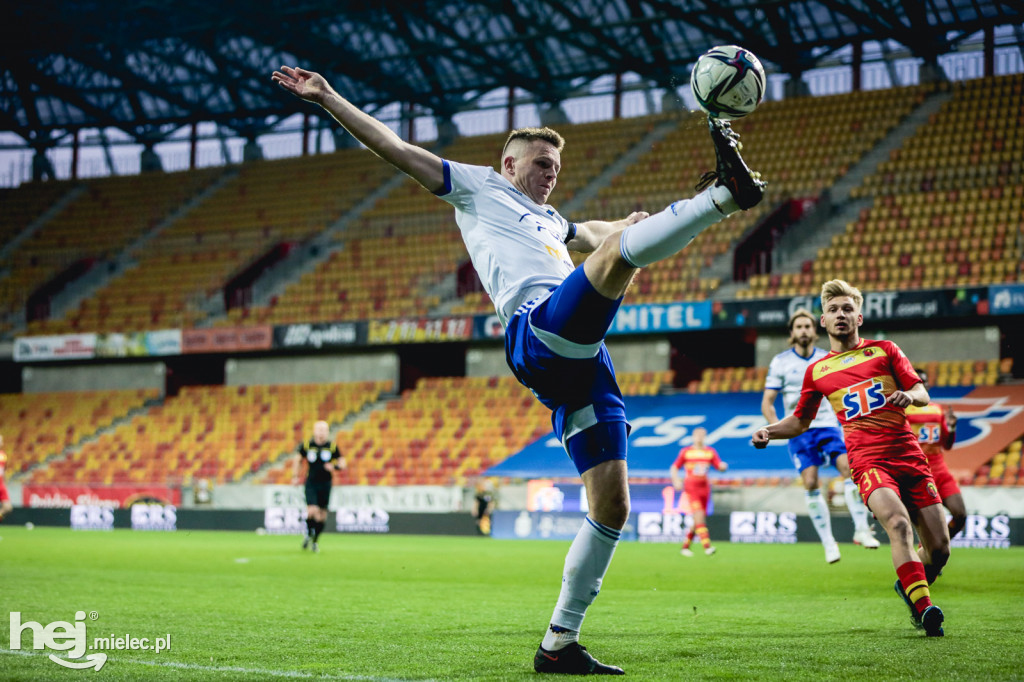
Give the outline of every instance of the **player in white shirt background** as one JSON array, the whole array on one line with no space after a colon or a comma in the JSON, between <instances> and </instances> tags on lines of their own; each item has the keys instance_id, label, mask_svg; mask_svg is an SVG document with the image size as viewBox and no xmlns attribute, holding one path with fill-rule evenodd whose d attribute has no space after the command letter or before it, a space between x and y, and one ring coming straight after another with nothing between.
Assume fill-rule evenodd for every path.
<instances>
[{"instance_id":1,"label":"player in white shirt background","mask_svg":"<svg viewBox=\"0 0 1024 682\"><path fill-rule=\"evenodd\" d=\"M854 524L853 542L869 549L876 549L880 544L871 530L867 507L862 501L856 484L851 480L847 452L838 420L827 401L823 401L818 412L809 429L798 437L789 440L789 453L804 485L806 501L810 517L824 547L827 563L837 563L841 557L840 549L832 533L829 507L821 493L818 475L819 467L833 465L843 478L844 496ZM826 356L828 352L816 346L817 334L817 319L807 309L797 309L790 317L788 323L791 347L775 356L769 365L761 407L763 416L771 424L779 420L774 405L781 391L786 415L792 414L798 402L806 370L812 363Z\"/></svg>"},{"instance_id":2,"label":"player in white shirt background","mask_svg":"<svg viewBox=\"0 0 1024 682\"><path fill-rule=\"evenodd\" d=\"M764 185L738 156L738 137L727 123L708 119L717 159L716 169L703 180L714 184L690 199L679 200L653 217L642 211L616 221L568 222L546 202L557 182L564 139L549 127L512 130L500 155L500 170L448 161L407 141L342 97L317 73L284 66L271 77L283 89L326 110L363 145L455 208L456 220L476 270L505 328L506 357L512 373L552 411L552 427L583 479L590 511L566 556L559 599L533 663L537 673L624 674L620 668L597 662L577 640L587 608L596 598L630 510L626 458L628 426L623 401L604 339L636 270L678 253L704 229L736 211L753 207L762 199ZM574 269L568 250L591 254L583 265Z\"/></svg>"}]
</instances>

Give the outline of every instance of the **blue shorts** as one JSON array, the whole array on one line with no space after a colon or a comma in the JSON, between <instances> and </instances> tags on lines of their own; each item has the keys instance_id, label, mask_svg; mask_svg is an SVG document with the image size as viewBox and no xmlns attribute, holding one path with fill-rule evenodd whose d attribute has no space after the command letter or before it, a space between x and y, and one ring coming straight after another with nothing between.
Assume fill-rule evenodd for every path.
<instances>
[{"instance_id":1,"label":"blue shorts","mask_svg":"<svg viewBox=\"0 0 1024 682\"><path fill-rule=\"evenodd\" d=\"M553 430L581 474L601 462L626 458L628 427L623 399L615 377L614 367L603 339L621 302L608 299L598 294L586 278L581 265L561 285L550 292L522 305L508 322L505 332L506 360L513 373L552 413Z\"/></svg>"},{"instance_id":2,"label":"blue shorts","mask_svg":"<svg viewBox=\"0 0 1024 682\"><path fill-rule=\"evenodd\" d=\"M842 455L846 455L847 451L841 429L837 427L818 427L809 429L802 434L789 440L789 452L794 465L799 473L811 466L819 467L829 465L834 465L837 458Z\"/></svg>"}]
</instances>

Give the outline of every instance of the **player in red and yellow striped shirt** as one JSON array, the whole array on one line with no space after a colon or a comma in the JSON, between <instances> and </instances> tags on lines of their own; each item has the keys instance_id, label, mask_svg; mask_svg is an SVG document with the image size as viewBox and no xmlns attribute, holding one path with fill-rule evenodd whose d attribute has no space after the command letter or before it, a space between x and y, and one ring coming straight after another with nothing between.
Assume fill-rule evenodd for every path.
<instances>
[{"instance_id":1,"label":"player in red and yellow striped shirt","mask_svg":"<svg viewBox=\"0 0 1024 682\"><path fill-rule=\"evenodd\" d=\"M704 444L707 432L702 426L693 430L693 444L682 449L670 469L670 474L676 490L683 489L688 498L693 525L687 534L681 548L681 555L689 557L693 556L690 545L695 535L699 538L706 555L715 554L715 549L711 544L706 522L707 509L710 501L710 485L707 473L711 467L724 472L728 467L720 458L716 450ZM686 471L685 483L679 476L680 468Z\"/></svg>"},{"instance_id":2,"label":"player in red and yellow striped shirt","mask_svg":"<svg viewBox=\"0 0 1024 682\"><path fill-rule=\"evenodd\" d=\"M925 454L942 503L949 511L952 517L948 523L949 533L951 539L966 526L966 509L961 490L946 464L943 450L951 450L955 442L957 418L949 405L944 408L936 404L930 404L919 408L911 406L906 409L907 419ZM924 370L915 369L926 389L929 387L927 374Z\"/></svg>"},{"instance_id":3,"label":"player in red and yellow striped shirt","mask_svg":"<svg viewBox=\"0 0 1024 682\"><path fill-rule=\"evenodd\" d=\"M863 297L859 290L842 280L833 280L822 285L822 325L830 336L831 353L807 367L801 397L793 414L754 433L752 444L763 449L770 439L789 439L807 430L824 396L829 400L843 427L853 479L857 482L865 502L888 533L898 579L894 587L907 604L916 627L923 627L929 636L943 636L943 611L931 603L929 587L949 558L949 536L940 499L925 456L906 420L905 407L928 405L930 396L906 356L893 342L860 339ZM920 557L915 550L913 532L915 525L923 547Z\"/></svg>"}]
</instances>

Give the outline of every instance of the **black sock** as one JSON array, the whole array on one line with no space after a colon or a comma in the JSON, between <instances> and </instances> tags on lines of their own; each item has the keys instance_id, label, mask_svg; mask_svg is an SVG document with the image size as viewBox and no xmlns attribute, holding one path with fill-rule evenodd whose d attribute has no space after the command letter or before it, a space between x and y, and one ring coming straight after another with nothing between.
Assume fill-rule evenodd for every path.
<instances>
[{"instance_id":1,"label":"black sock","mask_svg":"<svg viewBox=\"0 0 1024 682\"><path fill-rule=\"evenodd\" d=\"M325 524L323 521L317 521L314 526L314 542L317 542L322 531L324 530Z\"/></svg>"},{"instance_id":2,"label":"black sock","mask_svg":"<svg viewBox=\"0 0 1024 682\"><path fill-rule=\"evenodd\" d=\"M308 537L314 537L314 530L316 525L316 521L310 517L307 517L306 521L307 529L306 533Z\"/></svg>"}]
</instances>

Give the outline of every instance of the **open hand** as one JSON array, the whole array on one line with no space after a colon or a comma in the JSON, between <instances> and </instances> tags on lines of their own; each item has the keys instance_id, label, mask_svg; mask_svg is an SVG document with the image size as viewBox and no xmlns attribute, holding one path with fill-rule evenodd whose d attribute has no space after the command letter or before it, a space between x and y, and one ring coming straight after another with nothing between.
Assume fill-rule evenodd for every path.
<instances>
[{"instance_id":1,"label":"open hand","mask_svg":"<svg viewBox=\"0 0 1024 682\"><path fill-rule=\"evenodd\" d=\"M273 71L272 80L284 89L302 99L314 103L321 103L327 94L332 91L330 85L320 74L296 67L282 66L280 71Z\"/></svg>"}]
</instances>

